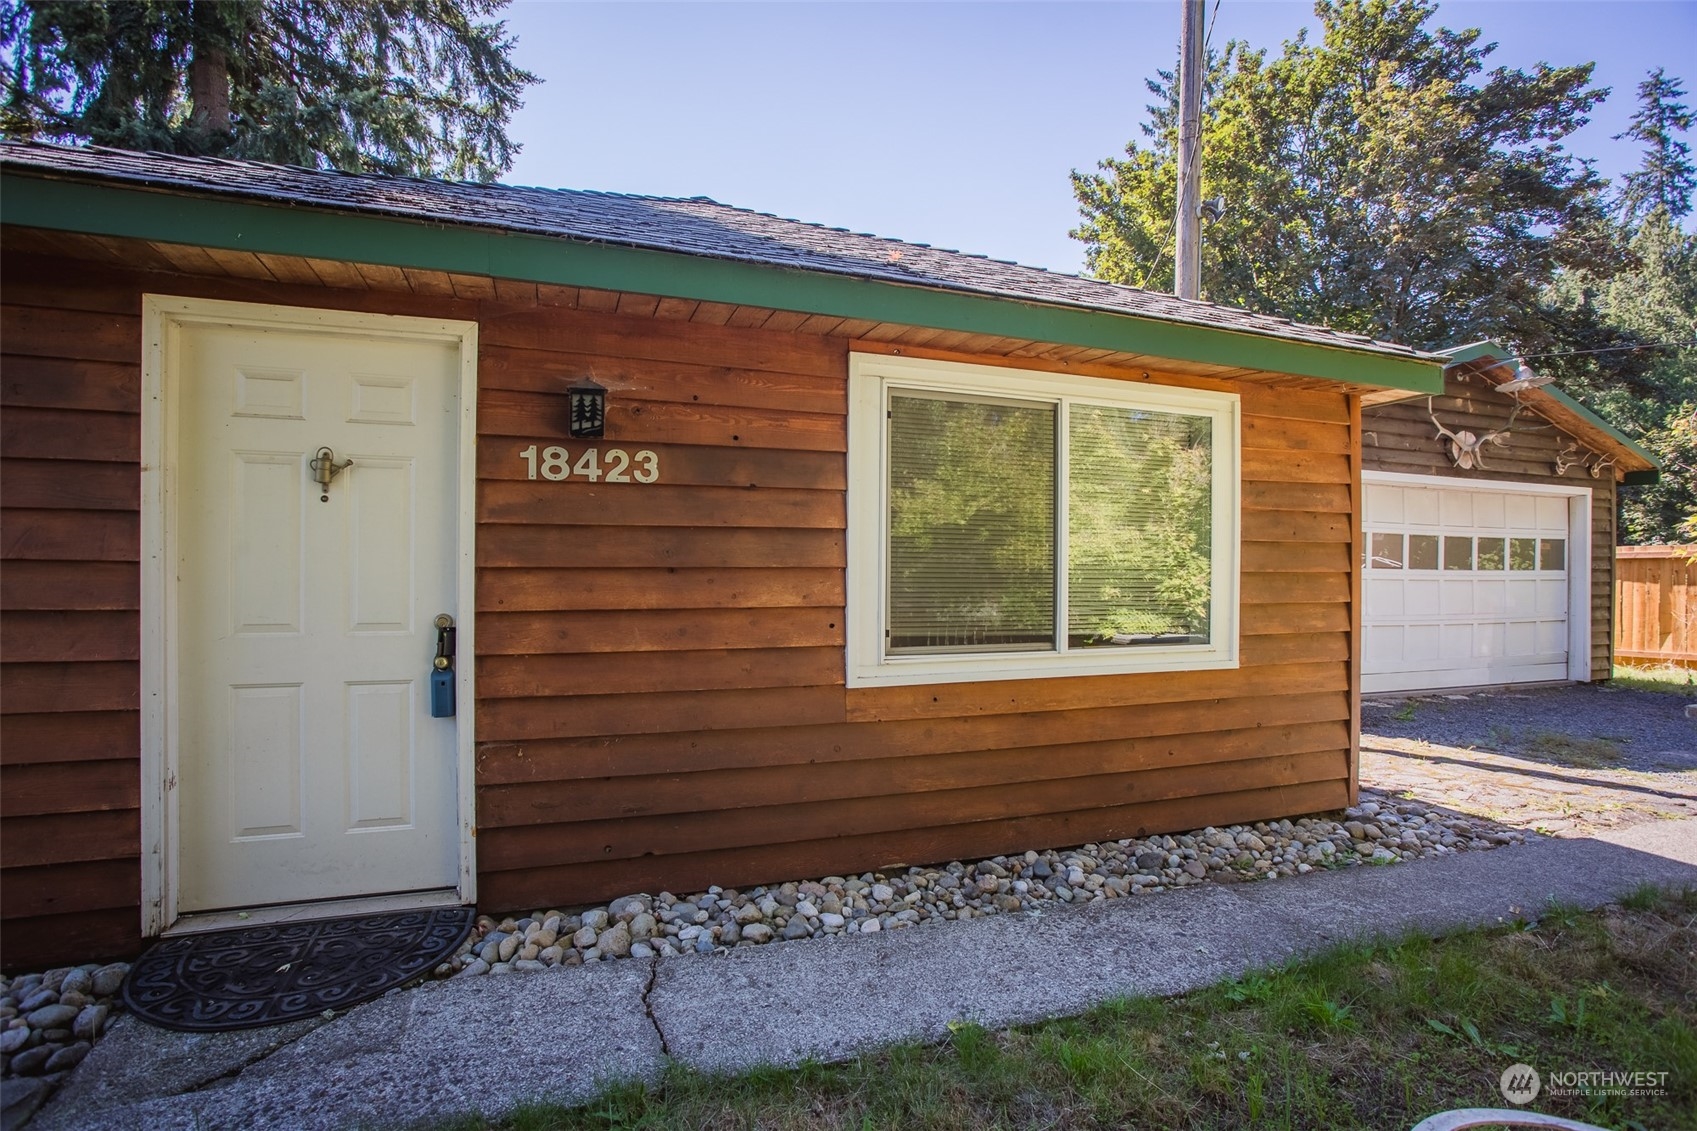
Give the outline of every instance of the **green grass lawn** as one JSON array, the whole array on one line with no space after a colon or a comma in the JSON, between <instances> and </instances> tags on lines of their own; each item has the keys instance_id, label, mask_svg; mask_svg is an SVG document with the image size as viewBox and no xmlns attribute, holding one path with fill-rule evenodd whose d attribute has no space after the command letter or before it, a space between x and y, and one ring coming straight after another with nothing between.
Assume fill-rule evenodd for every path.
<instances>
[{"instance_id":1,"label":"green grass lawn","mask_svg":"<svg viewBox=\"0 0 1697 1131\"><path fill-rule=\"evenodd\" d=\"M1671 896L1649 890L1594 914L1549 907L1537 920L1437 940L1418 937L1394 944L1350 947L1176 998L1119 1000L1078 1018L995 1032L961 1023L941 1046L897 1046L850 1062L715 1078L674 1067L655 1088L617 1087L586 1107L530 1107L498 1126L505 1131L556 1129L905 1129L1358 1128L1393 1131L1450 1107L1509 1107L1497 1089L1503 1069L1522 1061L1542 1072L1666 1072L1664 1096L1551 1097L1547 1089L1532 1108L1609 1127L1653 1130L1697 1127L1697 890ZM469 1131L490 1125L468 1119L439 1125L445 1131Z\"/></svg>"}]
</instances>

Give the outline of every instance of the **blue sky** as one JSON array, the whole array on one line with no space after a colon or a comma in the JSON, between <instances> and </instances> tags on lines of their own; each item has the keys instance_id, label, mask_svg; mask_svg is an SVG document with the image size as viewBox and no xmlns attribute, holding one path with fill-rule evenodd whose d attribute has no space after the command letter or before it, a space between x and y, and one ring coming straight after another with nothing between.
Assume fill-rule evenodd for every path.
<instances>
[{"instance_id":1,"label":"blue sky","mask_svg":"<svg viewBox=\"0 0 1697 1131\"><path fill-rule=\"evenodd\" d=\"M1082 269L1082 246L1066 236L1078 218L1067 175L1123 150L1145 116L1144 79L1176 58L1180 0L1067 3L582 3L518 0L505 13L519 62L548 81L531 90L510 131L525 148L505 180L514 183L675 196L705 195L733 205L1071 272ZM1594 82L1614 91L1568 145L1612 177L1637 163L1636 146L1611 140L1634 110L1636 84L1658 65L1697 90L1697 2L1667 0L1457 0L1439 5L1436 24L1479 28L1498 45L1492 65L1597 63ZM1304 25L1317 28L1310 2L1221 0L1211 43L1238 38L1274 53Z\"/></svg>"}]
</instances>

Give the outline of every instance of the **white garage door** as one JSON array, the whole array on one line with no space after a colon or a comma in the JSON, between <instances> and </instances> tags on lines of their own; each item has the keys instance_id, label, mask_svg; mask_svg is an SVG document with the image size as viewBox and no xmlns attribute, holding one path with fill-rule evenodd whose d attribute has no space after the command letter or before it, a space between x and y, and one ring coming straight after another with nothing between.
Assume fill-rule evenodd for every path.
<instances>
[{"instance_id":1,"label":"white garage door","mask_svg":"<svg viewBox=\"0 0 1697 1131\"><path fill-rule=\"evenodd\" d=\"M1366 482L1363 691L1378 692L1569 679L1570 565L1574 564L1568 495L1409 484L1405 482Z\"/></svg>"}]
</instances>

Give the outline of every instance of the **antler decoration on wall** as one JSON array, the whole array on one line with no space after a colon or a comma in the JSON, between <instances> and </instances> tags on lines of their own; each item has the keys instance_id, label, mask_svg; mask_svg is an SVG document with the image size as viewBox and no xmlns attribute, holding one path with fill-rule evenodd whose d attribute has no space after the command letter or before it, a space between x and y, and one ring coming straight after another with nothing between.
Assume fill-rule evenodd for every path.
<instances>
[{"instance_id":1,"label":"antler decoration on wall","mask_svg":"<svg viewBox=\"0 0 1697 1131\"><path fill-rule=\"evenodd\" d=\"M1517 392L1514 407L1508 420L1502 427L1480 436L1468 430L1450 431L1436 418L1432 397L1428 396L1428 413L1438 431L1438 436L1446 440L1450 456L1455 465L1463 469L1485 469L1482 456L1482 448L1488 443L1500 445L1506 443L1508 435L1523 407Z\"/></svg>"},{"instance_id":2,"label":"antler decoration on wall","mask_svg":"<svg viewBox=\"0 0 1697 1131\"><path fill-rule=\"evenodd\" d=\"M1584 466L1593 453L1586 451L1584 455L1580 455L1580 449L1577 442L1570 441L1558 451L1555 457L1555 475L1564 476L1568 470L1576 465Z\"/></svg>"}]
</instances>

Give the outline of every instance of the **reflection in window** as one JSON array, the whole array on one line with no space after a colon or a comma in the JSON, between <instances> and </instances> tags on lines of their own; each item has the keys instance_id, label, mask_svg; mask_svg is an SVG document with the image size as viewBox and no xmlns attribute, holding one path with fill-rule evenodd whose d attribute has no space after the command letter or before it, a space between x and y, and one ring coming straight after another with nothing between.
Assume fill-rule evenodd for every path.
<instances>
[{"instance_id":1,"label":"reflection in window","mask_svg":"<svg viewBox=\"0 0 1697 1131\"><path fill-rule=\"evenodd\" d=\"M1053 406L904 394L890 399L889 504L889 649L891 653L981 652L1053 648L1055 602L1055 411Z\"/></svg>"},{"instance_id":2,"label":"reflection in window","mask_svg":"<svg viewBox=\"0 0 1697 1131\"><path fill-rule=\"evenodd\" d=\"M932 655L1209 643L1211 636L1213 503L1212 420L1206 416L1074 401L1064 418L1068 444L1057 445L1057 405L1027 401L903 390L889 396L888 655ZM1058 564L1067 577L1064 637L1056 638ZM1066 523L1057 553L1057 483L1066 496Z\"/></svg>"},{"instance_id":3,"label":"reflection in window","mask_svg":"<svg viewBox=\"0 0 1697 1131\"><path fill-rule=\"evenodd\" d=\"M1401 569L1403 565L1403 535L1399 533L1373 533L1371 544L1371 567L1381 569Z\"/></svg>"},{"instance_id":4,"label":"reflection in window","mask_svg":"<svg viewBox=\"0 0 1697 1131\"><path fill-rule=\"evenodd\" d=\"M1499 537L1480 537L1477 541L1477 569L1481 571L1499 571L1505 568L1506 539Z\"/></svg>"},{"instance_id":5,"label":"reflection in window","mask_svg":"<svg viewBox=\"0 0 1697 1131\"><path fill-rule=\"evenodd\" d=\"M1444 536L1444 547L1443 567L1446 571L1465 570L1472 570L1472 538L1467 536Z\"/></svg>"},{"instance_id":6,"label":"reflection in window","mask_svg":"<svg viewBox=\"0 0 1697 1131\"><path fill-rule=\"evenodd\" d=\"M1517 571L1530 571L1536 569L1537 540L1533 538L1511 538L1509 544L1509 569Z\"/></svg>"},{"instance_id":7,"label":"reflection in window","mask_svg":"<svg viewBox=\"0 0 1697 1131\"><path fill-rule=\"evenodd\" d=\"M1565 570L1565 539L1541 539L1540 544L1540 569L1548 571L1552 570L1556 571Z\"/></svg>"},{"instance_id":8,"label":"reflection in window","mask_svg":"<svg viewBox=\"0 0 1697 1131\"><path fill-rule=\"evenodd\" d=\"M1418 570L1437 570L1439 565L1439 538L1435 535L1411 534L1408 538L1408 568Z\"/></svg>"},{"instance_id":9,"label":"reflection in window","mask_svg":"<svg viewBox=\"0 0 1697 1131\"><path fill-rule=\"evenodd\" d=\"M1068 500L1067 558L1067 644L1069 648L1150 644L1206 644L1210 637L1212 469L1211 423L1206 417L1076 402L1070 406L1065 481Z\"/></svg>"}]
</instances>

